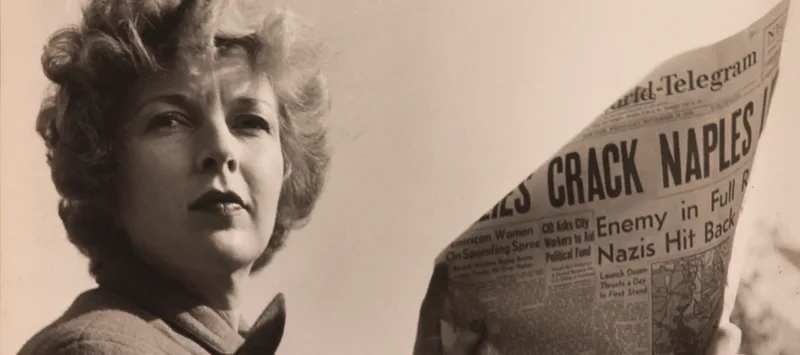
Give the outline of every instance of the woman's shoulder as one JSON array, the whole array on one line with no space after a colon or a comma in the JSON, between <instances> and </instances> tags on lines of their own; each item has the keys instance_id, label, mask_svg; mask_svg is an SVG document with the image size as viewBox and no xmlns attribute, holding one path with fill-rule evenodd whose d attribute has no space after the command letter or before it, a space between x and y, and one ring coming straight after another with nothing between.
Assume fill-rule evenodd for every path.
<instances>
[{"instance_id":1,"label":"woman's shoulder","mask_svg":"<svg viewBox=\"0 0 800 355\"><path fill-rule=\"evenodd\" d=\"M112 293L99 289L93 289L78 296L66 312L60 317L33 336L20 350L19 355L40 354L68 355L73 354L120 354L127 355L147 353L158 354L163 353L165 340L165 335L152 325L153 318L127 300Z\"/></svg>"}]
</instances>

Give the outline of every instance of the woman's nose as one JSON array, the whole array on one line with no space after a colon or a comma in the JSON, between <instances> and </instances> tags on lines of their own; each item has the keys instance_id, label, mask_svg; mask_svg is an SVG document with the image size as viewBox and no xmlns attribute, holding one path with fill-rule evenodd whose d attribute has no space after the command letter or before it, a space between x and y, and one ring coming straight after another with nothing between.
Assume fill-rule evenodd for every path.
<instances>
[{"instance_id":1,"label":"woman's nose","mask_svg":"<svg viewBox=\"0 0 800 355\"><path fill-rule=\"evenodd\" d=\"M225 118L213 120L202 129L197 136L199 149L195 164L198 171L208 173L235 172L239 167L235 146L236 139L231 132L224 119Z\"/></svg>"}]
</instances>

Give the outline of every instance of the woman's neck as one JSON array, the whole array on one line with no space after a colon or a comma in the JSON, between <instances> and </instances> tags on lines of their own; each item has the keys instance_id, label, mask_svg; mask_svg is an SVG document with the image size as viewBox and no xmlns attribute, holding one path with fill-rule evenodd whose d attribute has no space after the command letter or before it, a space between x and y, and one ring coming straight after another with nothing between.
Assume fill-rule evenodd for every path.
<instances>
[{"instance_id":1,"label":"woman's neck","mask_svg":"<svg viewBox=\"0 0 800 355\"><path fill-rule=\"evenodd\" d=\"M240 318L240 309L242 301L243 290L249 278L249 273L240 271L232 274L228 273L213 274L213 275L194 273L188 273L178 276L178 281L191 292L194 296L199 298L222 315L235 330L238 330Z\"/></svg>"},{"instance_id":2,"label":"woman's neck","mask_svg":"<svg viewBox=\"0 0 800 355\"><path fill-rule=\"evenodd\" d=\"M250 278L250 267L239 268L235 271L219 272L221 268L216 270L188 270L173 264L155 261L140 254L135 254L128 251L108 252L105 260L92 266L98 284L117 289L121 292L128 293L145 300L145 302L157 302L149 306L168 312L173 312L175 307L195 306L201 304L213 310L221 316L232 329L238 332L241 318L240 309L244 292Z\"/></svg>"},{"instance_id":3,"label":"woman's neck","mask_svg":"<svg viewBox=\"0 0 800 355\"><path fill-rule=\"evenodd\" d=\"M235 271L211 272L204 270L182 270L172 265L153 265L167 276L180 284L193 296L207 306L213 309L223 316L231 327L238 331L240 319L240 309L245 288L250 278L249 268L242 268Z\"/></svg>"}]
</instances>

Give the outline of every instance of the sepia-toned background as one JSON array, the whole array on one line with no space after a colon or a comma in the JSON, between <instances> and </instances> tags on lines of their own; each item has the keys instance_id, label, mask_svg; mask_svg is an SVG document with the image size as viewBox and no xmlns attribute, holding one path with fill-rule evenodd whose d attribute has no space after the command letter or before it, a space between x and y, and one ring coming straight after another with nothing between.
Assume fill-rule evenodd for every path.
<instances>
[{"instance_id":1,"label":"sepia-toned background","mask_svg":"<svg viewBox=\"0 0 800 355\"><path fill-rule=\"evenodd\" d=\"M645 2L636 0L559 1L397 0L274 1L276 5L288 5L315 23L334 49L329 71L335 109L329 121L334 133L334 163L328 187L309 226L291 237L288 247L259 278L247 301L247 314L255 316L277 291L287 294L288 325L280 351L285 354L410 354L420 304L435 255L450 241L610 103L663 60L681 52L717 41L738 31L767 12L778 0ZM77 20L79 0L3 0L1 10L0 165L0 354L13 354L29 336L59 315L79 292L92 286L84 260L67 241L56 213L57 198L44 160L44 147L33 130L35 115L46 84L38 63L42 45L53 29ZM800 349L796 341L800 319L800 223L794 213L800 210L800 165L796 155L800 117L800 5L792 5L782 58L782 72L766 133L761 142L738 236L743 255L745 281L737 317L745 326L746 339L761 347L760 354L779 354L769 346Z\"/></svg>"}]
</instances>

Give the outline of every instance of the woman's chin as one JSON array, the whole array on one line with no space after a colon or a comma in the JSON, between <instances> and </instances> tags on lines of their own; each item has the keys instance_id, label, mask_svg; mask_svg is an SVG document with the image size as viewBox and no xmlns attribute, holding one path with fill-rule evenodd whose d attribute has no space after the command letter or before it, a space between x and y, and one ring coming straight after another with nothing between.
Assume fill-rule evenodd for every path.
<instances>
[{"instance_id":1,"label":"woman's chin","mask_svg":"<svg viewBox=\"0 0 800 355\"><path fill-rule=\"evenodd\" d=\"M266 247L267 241L263 241L253 234L242 231L229 231L216 231L208 234L203 238L207 245L206 251L209 257L235 267L245 267L251 265L262 253Z\"/></svg>"}]
</instances>

